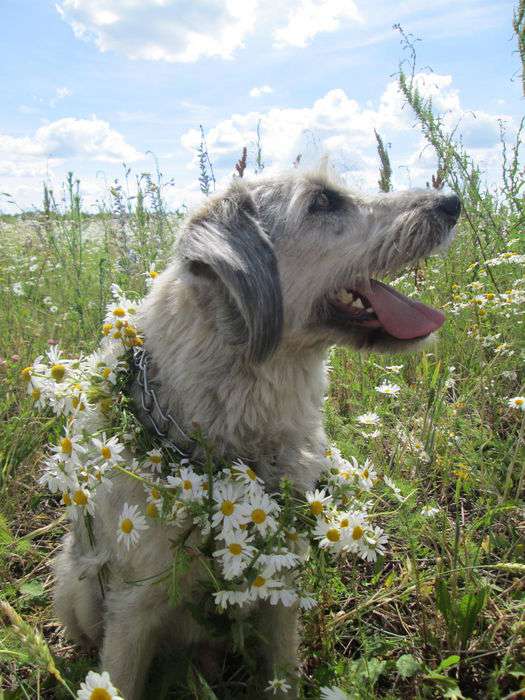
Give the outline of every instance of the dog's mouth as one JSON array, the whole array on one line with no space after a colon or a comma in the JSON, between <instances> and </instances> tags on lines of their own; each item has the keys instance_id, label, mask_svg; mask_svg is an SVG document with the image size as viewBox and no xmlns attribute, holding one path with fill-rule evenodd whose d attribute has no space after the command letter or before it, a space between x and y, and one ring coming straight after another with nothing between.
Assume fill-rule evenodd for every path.
<instances>
[{"instance_id":1,"label":"dog's mouth","mask_svg":"<svg viewBox=\"0 0 525 700\"><path fill-rule=\"evenodd\" d=\"M368 283L352 289L343 288L334 296L329 299L332 319L338 323L350 323L370 330L381 329L394 338L402 340L413 340L426 337L441 327L445 320L445 315L440 311L419 301L408 298L390 286L376 280L370 279Z\"/></svg>"}]
</instances>

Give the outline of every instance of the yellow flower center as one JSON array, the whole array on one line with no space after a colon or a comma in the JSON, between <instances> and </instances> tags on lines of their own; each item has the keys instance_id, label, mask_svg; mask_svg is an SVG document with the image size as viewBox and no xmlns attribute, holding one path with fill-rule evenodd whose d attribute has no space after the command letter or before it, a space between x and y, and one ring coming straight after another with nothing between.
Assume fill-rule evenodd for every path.
<instances>
[{"instance_id":1,"label":"yellow flower center","mask_svg":"<svg viewBox=\"0 0 525 700\"><path fill-rule=\"evenodd\" d=\"M109 323L104 323L102 327L102 331L105 336L109 335L110 332L113 326L113 324Z\"/></svg>"},{"instance_id":2,"label":"yellow flower center","mask_svg":"<svg viewBox=\"0 0 525 700\"><path fill-rule=\"evenodd\" d=\"M524 404L524 399L520 398L516 398L514 402L517 406L520 406Z\"/></svg>"},{"instance_id":3,"label":"yellow flower center","mask_svg":"<svg viewBox=\"0 0 525 700\"><path fill-rule=\"evenodd\" d=\"M112 700L112 696L107 690L103 688L98 687L93 689L89 697L89 700Z\"/></svg>"},{"instance_id":4,"label":"yellow flower center","mask_svg":"<svg viewBox=\"0 0 525 700\"><path fill-rule=\"evenodd\" d=\"M113 335L114 340L115 339L119 339L123 337L122 336L121 332L117 330Z\"/></svg>"},{"instance_id":5,"label":"yellow flower center","mask_svg":"<svg viewBox=\"0 0 525 700\"><path fill-rule=\"evenodd\" d=\"M189 480L184 480L182 483L183 490L191 490L192 488L192 482Z\"/></svg>"},{"instance_id":6,"label":"yellow flower center","mask_svg":"<svg viewBox=\"0 0 525 700\"><path fill-rule=\"evenodd\" d=\"M364 531L362 527L358 525L353 528L352 534L352 538L353 540L357 540L361 539L364 533Z\"/></svg>"},{"instance_id":7,"label":"yellow flower center","mask_svg":"<svg viewBox=\"0 0 525 700\"><path fill-rule=\"evenodd\" d=\"M161 455L154 454L150 454L149 457L151 463L155 464L159 464L162 462L162 458Z\"/></svg>"},{"instance_id":8,"label":"yellow flower center","mask_svg":"<svg viewBox=\"0 0 525 700\"><path fill-rule=\"evenodd\" d=\"M338 542L340 539L340 534L338 530L334 528L332 528L326 531L326 537L329 541L334 542Z\"/></svg>"},{"instance_id":9,"label":"yellow flower center","mask_svg":"<svg viewBox=\"0 0 525 700\"><path fill-rule=\"evenodd\" d=\"M84 506L88 503L88 498L84 491L80 490L76 490L73 496L73 501L76 505L80 506Z\"/></svg>"},{"instance_id":10,"label":"yellow flower center","mask_svg":"<svg viewBox=\"0 0 525 700\"><path fill-rule=\"evenodd\" d=\"M287 532L286 534L287 538L291 541L296 541L298 540L298 536L296 532Z\"/></svg>"},{"instance_id":11,"label":"yellow flower center","mask_svg":"<svg viewBox=\"0 0 525 700\"><path fill-rule=\"evenodd\" d=\"M349 472L347 471L342 471L341 473L340 471L340 475L344 480L348 480L350 476Z\"/></svg>"},{"instance_id":12,"label":"yellow flower center","mask_svg":"<svg viewBox=\"0 0 525 700\"><path fill-rule=\"evenodd\" d=\"M236 556L240 555L242 551L242 547L240 544L236 543L231 543L233 544L228 545L228 549L231 554L235 556Z\"/></svg>"},{"instance_id":13,"label":"yellow flower center","mask_svg":"<svg viewBox=\"0 0 525 700\"><path fill-rule=\"evenodd\" d=\"M64 378L65 372L65 367L61 364L54 364L51 369L51 375L53 379L57 382L59 382Z\"/></svg>"},{"instance_id":14,"label":"yellow flower center","mask_svg":"<svg viewBox=\"0 0 525 700\"><path fill-rule=\"evenodd\" d=\"M111 369L108 367L104 367L103 371L102 369L102 374L105 379L106 379L110 376L111 372Z\"/></svg>"},{"instance_id":15,"label":"yellow flower center","mask_svg":"<svg viewBox=\"0 0 525 700\"><path fill-rule=\"evenodd\" d=\"M158 272L153 270L150 270L149 273L150 278L154 279L158 276Z\"/></svg>"},{"instance_id":16,"label":"yellow flower center","mask_svg":"<svg viewBox=\"0 0 525 700\"><path fill-rule=\"evenodd\" d=\"M38 401L39 400L41 396L41 390L35 387L32 391L32 394L31 394L34 401Z\"/></svg>"},{"instance_id":17,"label":"yellow flower center","mask_svg":"<svg viewBox=\"0 0 525 700\"><path fill-rule=\"evenodd\" d=\"M492 293L486 293L485 296L486 299L489 300L493 300L495 297L496 296Z\"/></svg>"},{"instance_id":18,"label":"yellow flower center","mask_svg":"<svg viewBox=\"0 0 525 700\"><path fill-rule=\"evenodd\" d=\"M151 494L152 498L156 499L160 499L161 498L161 494L159 490L154 487L151 490Z\"/></svg>"},{"instance_id":19,"label":"yellow flower center","mask_svg":"<svg viewBox=\"0 0 525 700\"><path fill-rule=\"evenodd\" d=\"M149 517L154 518L158 516L158 511L157 506L153 503L149 502L151 503L148 503L146 509L146 513Z\"/></svg>"},{"instance_id":20,"label":"yellow flower center","mask_svg":"<svg viewBox=\"0 0 525 700\"><path fill-rule=\"evenodd\" d=\"M101 449L101 454L104 459L109 460L111 457L111 450L109 447L105 446L104 445Z\"/></svg>"},{"instance_id":21,"label":"yellow flower center","mask_svg":"<svg viewBox=\"0 0 525 700\"><path fill-rule=\"evenodd\" d=\"M256 587L262 587L266 583L266 579L263 576L259 575L258 575L253 582L253 586Z\"/></svg>"},{"instance_id":22,"label":"yellow flower center","mask_svg":"<svg viewBox=\"0 0 525 700\"><path fill-rule=\"evenodd\" d=\"M233 502L229 500L224 500L221 505L220 509L224 516L230 516L234 513L235 506Z\"/></svg>"},{"instance_id":23,"label":"yellow flower center","mask_svg":"<svg viewBox=\"0 0 525 700\"><path fill-rule=\"evenodd\" d=\"M310 509L313 514L317 516L321 514L323 511L324 507L322 502L318 501L312 501L310 505Z\"/></svg>"},{"instance_id":24,"label":"yellow flower center","mask_svg":"<svg viewBox=\"0 0 525 700\"><path fill-rule=\"evenodd\" d=\"M62 497L63 504L66 506L70 506L72 502L69 493L65 492L63 492Z\"/></svg>"},{"instance_id":25,"label":"yellow flower center","mask_svg":"<svg viewBox=\"0 0 525 700\"><path fill-rule=\"evenodd\" d=\"M125 328L125 335L128 337L132 338L136 336L138 334L137 333L136 329L132 326L130 325Z\"/></svg>"},{"instance_id":26,"label":"yellow flower center","mask_svg":"<svg viewBox=\"0 0 525 700\"><path fill-rule=\"evenodd\" d=\"M128 518L124 518L121 523L120 526L121 530L126 534L130 534L134 527L132 520Z\"/></svg>"},{"instance_id":27,"label":"yellow flower center","mask_svg":"<svg viewBox=\"0 0 525 700\"><path fill-rule=\"evenodd\" d=\"M267 516L266 515L265 511L259 508L252 510L251 518L253 522L257 524L261 524L265 521Z\"/></svg>"},{"instance_id":28,"label":"yellow flower center","mask_svg":"<svg viewBox=\"0 0 525 700\"><path fill-rule=\"evenodd\" d=\"M362 473L363 478L368 479L369 475L369 473L368 469L365 469Z\"/></svg>"},{"instance_id":29,"label":"yellow flower center","mask_svg":"<svg viewBox=\"0 0 525 700\"><path fill-rule=\"evenodd\" d=\"M349 520L346 518L342 518L340 522L340 526L341 528L345 528L349 526Z\"/></svg>"},{"instance_id":30,"label":"yellow flower center","mask_svg":"<svg viewBox=\"0 0 525 700\"><path fill-rule=\"evenodd\" d=\"M246 474L250 480L255 481L257 477L255 472L250 468L249 467L246 471Z\"/></svg>"},{"instance_id":31,"label":"yellow flower center","mask_svg":"<svg viewBox=\"0 0 525 700\"><path fill-rule=\"evenodd\" d=\"M120 320L116 320L115 325L114 323L116 329L122 329L123 325L124 327L124 323L123 321L119 319Z\"/></svg>"},{"instance_id":32,"label":"yellow flower center","mask_svg":"<svg viewBox=\"0 0 525 700\"><path fill-rule=\"evenodd\" d=\"M29 382L31 378L32 374L32 367L27 367L21 370L21 376L24 381Z\"/></svg>"},{"instance_id":33,"label":"yellow flower center","mask_svg":"<svg viewBox=\"0 0 525 700\"><path fill-rule=\"evenodd\" d=\"M65 437L60 440L61 449L62 453L66 454L71 455L72 451L72 442L70 438L66 437Z\"/></svg>"},{"instance_id":34,"label":"yellow flower center","mask_svg":"<svg viewBox=\"0 0 525 700\"><path fill-rule=\"evenodd\" d=\"M125 309L121 307L118 307L113 310L113 314L118 317L123 317L127 314L126 313Z\"/></svg>"}]
</instances>

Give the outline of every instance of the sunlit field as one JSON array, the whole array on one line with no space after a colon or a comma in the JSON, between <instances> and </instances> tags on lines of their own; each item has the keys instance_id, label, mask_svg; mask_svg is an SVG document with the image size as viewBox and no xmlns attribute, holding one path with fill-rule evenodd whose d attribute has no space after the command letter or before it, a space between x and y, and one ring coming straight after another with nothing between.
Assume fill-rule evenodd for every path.
<instances>
[{"instance_id":1,"label":"sunlit field","mask_svg":"<svg viewBox=\"0 0 525 700\"><path fill-rule=\"evenodd\" d=\"M377 473L378 522L388 535L387 551L374 562L313 554L303 573L318 605L303 613L302 698L320 698L320 688L342 689L326 698L513 698L523 695L523 599L524 563L522 494L525 478L525 408L523 370L525 355L525 242L524 175L520 152L522 130L506 145L500 190L486 189L482 173L461 147L461 128L451 137L411 80L410 73L400 73L400 86L417 124L437 154L440 166L429 186L454 190L461 198L464 210L450 251L400 275L393 284L406 295L413 295L445 311L447 320L436 342L418 353L391 356L363 355L336 347L329 357L330 389L325 404L326 431L345 457L371 461ZM111 284L142 297L168 262L186 212L167 212L163 194L168 184L154 173L114 184L97 214L84 213L81 184L73 174L60 194L44 190L41 210L0 218L0 596L0 699L73 698L89 670L97 670L98 659L68 642L53 615L51 561L68 526L59 494L51 494L38 481L47 448L60 436L61 423L51 411L38 411L38 398L21 371L58 344L67 358L94 351L98 346ZM149 682L146 698L248 698L246 677L231 660L226 664L221 682L209 686L186 658L155 663ZM383 190L390 189L388 154L380 144L377 177ZM201 179L203 188L211 188L203 156Z\"/></svg>"}]
</instances>

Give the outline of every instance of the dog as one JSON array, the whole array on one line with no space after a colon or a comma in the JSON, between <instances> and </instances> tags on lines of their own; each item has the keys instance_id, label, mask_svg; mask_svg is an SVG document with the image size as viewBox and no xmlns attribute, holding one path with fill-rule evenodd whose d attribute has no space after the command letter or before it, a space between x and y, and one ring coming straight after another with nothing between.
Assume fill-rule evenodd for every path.
<instances>
[{"instance_id":1,"label":"dog","mask_svg":"<svg viewBox=\"0 0 525 700\"><path fill-rule=\"evenodd\" d=\"M299 491L312 487L318 478L327 441L323 428L322 403L327 383L325 361L328 349L335 344L379 352L396 352L420 346L444 323L443 313L405 296L378 280L426 257L450 240L461 209L459 197L428 189L365 197L351 192L325 172L295 173L250 181L235 179L225 193L213 197L188 220L179 239L174 262L156 279L138 314L160 406L176 418L169 437L185 451L195 448L188 437L196 423L219 457L247 456L269 489L274 489L285 475ZM57 614L71 637L100 649L101 663L126 700L139 700L153 655L164 642L181 651L210 643L208 632L193 619L183 602L192 600L200 575L196 564L191 566L180 582L180 603L172 607L163 585L135 585L171 565L174 544L182 531L160 524L147 528L139 546L123 557L117 550L115 524L124 503L144 503L144 488L132 479L116 476L114 488L96 493L95 551L83 527L74 524L55 563L56 581L54 599ZM298 618L296 609L262 604L253 614L263 642L261 671L271 677L273 668L297 670ZM104 599L96 577L103 565L108 565L109 577ZM136 381L130 390L141 416L140 389Z\"/></svg>"}]
</instances>

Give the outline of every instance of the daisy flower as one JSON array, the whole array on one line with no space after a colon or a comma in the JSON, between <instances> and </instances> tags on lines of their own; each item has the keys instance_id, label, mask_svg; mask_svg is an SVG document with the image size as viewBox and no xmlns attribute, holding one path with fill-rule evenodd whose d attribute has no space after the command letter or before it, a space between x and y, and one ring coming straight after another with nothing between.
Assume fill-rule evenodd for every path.
<instances>
[{"instance_id":1,"label":"daisy flower","mask_svg":"<svg viewBox=\"0 0 525 700\"><path fill-rule=\"evenodd\" d=\"M307 611L317 606L317 602L314 597L310 594L304 594L299 596L299 607L303 610Z\"/></svg>"},{"instance_id":2,"label":"daisy flower","mask_svg":"<svg viewBox=\"0 0 525 700\"><path fill-rule=\"evenodd\" d=\"M270 589L282 588L284 582L273 579L272 576L274 575L275 571L270 568L266 568L257 573L248 590L248 598L252 601L269 598Z\"/></svg>"},{"instance_id":3,"label":"daisy flower","mask_svg":"<svg viewBox=\"0 0 525 700\"><path fill-rule=\"evenodd\" d=\"M276 501L272 499L265 493L261 491L260 493L252 494L249 502L244 509L246 523L253 524L263 537L269 532L274 532L277 528L277 523L274 516L279 514L280 508Z\"/></svg>"},{"instance_id":4,"label":"daisy flower","mask_svg":"<svg viewBox=\"0 0 525 700\"><path fill-rule=\"evenodd\" d=\"M319 547L332 549L337 552L341 551L344 546L344 540L343 533L338 523L330 522L320 519L318 519L313 533L315 538L319 540Z\"/></svg>"},{"instance_id":5,"label":"daisy flower","mask_svg":"<svg viewBox=\"0 0 525 700\"><path fill-rule=\"evenodd\" d=\"M239 605L241 606L248 600L247 591L242 591L222 590L213 594L216 605L223 610L229 605Z\"/></svg>"},{"instance_id":6,"label":"daisy flower","mask_svg":"<svg viewBox=\"0 0 525 700\"><path fill-rule=\"evenodd\" d=\"M359 477L360 487L365 491L370 491L374 484L377 479L377 474L374 466L367 458L360 471L358 475Z\"/></svg>"},{"instance_id":7,"label":"daisy flower","mask_svg":"<svg viewBox=\"0 0 525 700\"><path fill-rule=\"evenodd\" d=\"M60 439L58 445L53 446L50 450L54 453L56 461L65 462L70 462L77 465L81 462L83 456L87 451L86 447L80 444L81 435L73 435L70 427L64 428L64 435Z\"/></svg>"},{"instance_id":8,"label":"daisy flower","mask_svg":"<svg viewBox=\"0 0 525 700\"><path fill-rule=\"evenodd\" d=\"M264 483L262 479L258 477L254 470L243 462L242 460L238 459L232 463L232 469L233 475L251 491L257 491Z\"/></svg>"},{"instance_id":9,"label":"daisy flower","mask_svg":"<svg viewBox=\"0 0 525 700\"><path fill-rule=\"evenodd\" d=\"M171 476L167 477L168 484L173 487L180 489L180 496L183 501L197 501L201 499L204 493L203 487L205 484L205 477L202 476L195 473L191 466L179 468L179 475L175 477Z\"/></svg>"},{"instance_id":10,"label":"daisy flower","mask_svg":"<svg viewBox=\"0 0 525 700\"><path fill-rule=\"evenodd\" d=\"M155 449L146 453L147 457L143 465L148 468L152 471L156 473L161 473L162 469L163 456L161 450Z\"/></svg>"},{"instance_id":11,"label":"daisy flower","mask_svg":"<svg viewBox=\"0 0 525 700\"><path fill-rule=\"evenodd\" d=\"M265 688L265 692L272 692L274 696L277 692L281 691L287 694L290 689L291 691L291 685L283 678L273 678L269 683L269 685Z\"/></svg>"},{"instance_id":12,"label":"daisy flower","mask_svg":"<svg viewBox=\"0 0 525 700\"><path fill-rule=\"evenodd\" d=\"M71 486L71 477L65 472L60 463L55 460L48 460L45 464L43 473L38 480L38 483L48 488L51 493L63 492L68 490Z\"/></svg>"},{"instance_id":13,"label":"daisy flower","mask_svg":"<svg viewBox=\"0 0 525 700\"><path fill-rule=\"evenodd\" d=\"M366 522L366 517L364 513L354 512L349 512L342 515L340 519L339 525L344 536L343 548L347 551L358 553L360 549L361 543L365 534Z\"/></svg>"},{"instance_id":14,"label":"daisy flower","mask_svg":"<svg viewBox=\"0 0 525 700\"><path fill-rule=\"evenodd\" d=\"M305 497L309 505L311 513L316 516L318 516L322 514L330 503L332 499L331 495L327 493L325 489L319 490L317 489L313 492L310 491L306 492Z\"/></svg>"},{"instance_id":15,"label":"daisy flower","mask_svg":"<svg viewBox=\"0 0 525 700\"><path fill-rule=\"evenodd\" d=\"M401 502L403 502L403 498L400 490L396 485L394 481L387 476L383 476L383 480L386 485L392 490L394 494L396 499Z\"/></svg>"},{"instance_id":16,"label":"daisy flower","mask_svg":"<svg viewBox=\"0 0 525 700\"><path fill-rule=\"evenodd\" d=\"M118 438L115 436L109 439L106 438L106 434L103 432L101 440L93 437L92 442L99 452L99 458L110 464L113 464L124 461L120 453L125 449L125 446L118 442Z\"/></svg>"},{"instance_id":17,"label":"daisy flower","mask_svg":"<svg viewBox=\"0 0 525 700\"><path fill-rule=\"evenodd\" d=\"M523 396L515 396L517 397L510 398L508 401L508 406L512 408L517 409L524 411L525 411L525 397Z\"/></svg>"},{"instance_id":18,"label":"daisy flower","mask_svg":"<svg viewBox=\"0 0 525 700\"><path fill-rule=\"evenodd\" d=\"M225 534L240 526L245 521L243 504L244 490L240 484L232 483L223 483L218 486L213 496L215 503L215 512L212 519L212 526L217 527L222 525L224 535Z\"/></svg>"},{"instance_id":19,"label":"daisy flower","mask_svg":"<svg viewBox=\"0 0 525 700\"><path fill-rule=\"evenodd\" d=\"M357 416L356 420L363 425L374 426L380 424L380 418L378 414L373 412L370 412Z\"/></svg>"},{"instance_id":20,"label":"daisy flower","mask_svg":"<svg viewBox=\"0 0 525 700\"><path fill-rule=\"evenodd\" d=\"M293 605L298 599L298 594L293 590L289 589L275 588L270 589L270 595L269 597L271 605L276 605L280 603L285 607L289 607Z\"/></svg>"},{"instance_id":21,"label":"daisy flower","mask_svg":"<svg viewBox=\"0 0 525 700\"><path fill-rule=\"evenodd\" d=\"M264 553L260 555L259 560L263 565L267 566L277 572L284 568L288 569L294 567L300 561L300 557L296 554L284 548L267 554Z\"/></svg>"},{"instance_id":22,"label":"daisy flower","mask_svg":"<svg viewBox=\"0 0 525 700\"><path fill-rule=\"evenodd\" d=\"M387 541L387 538L382 529L376 526L367 529L364 536L360 541L360 545L358 553L361 557L367 561L374 562L377 560L377 556L385 553L385 545Z\"/></svg>"},{"instance_id":23,"label":"daisy flower","mask_svg":"<svg viewBox=\"0 0 525 700\"><path fill-rule=\"evenodd\" d=\"M440 512L440 508L433 506L427 505L422 508L420 514L426 517L433 517Z\"/></svg>"},{"instance_id":24,"label":"daisy flower","mask_svg":"<svg viewBox=\"0 0 525 700\"><path fill-rule=\"evenodd\" d=\"M136 545L140 537L140 532L148 528L144 516L140 515L138 505L131 506L125 503L118 522L117 538L118 542L124 544L128 551L131 545Z\"/></svg>"},{"instance_id":25,"label":"daisy flower","mask_svg":"<svg viewBox=\"0 0 525 700\"><path fill-rule=\"evenodd\" d=\"M401 388L399 385L391 383L387 381L383 381L379 386L375 388L376 391L385 395L392 396L397 396Z\"/></svg>"},{"instance_id":26,"label":"daisy flower","mask_svg":"<svg viewBox=\"0 0 525 700\"><path fill-rule=\"evenodd\" d=\"M224 537L226 546L222 549L214 552L213 556L222 559L220 561L225 579L230 580L241 574L245 569L256 550L250 543L254 539L246 531L238 530Z\"/></svg>"},{"instance_id":27,"label":"daisy flower","mask_svg":"<svg viewBox=\"0 0 525 700\"><path fill-rule=\"evenodd\" d=\"M105 671L100 674L93 671L89 671L85 679L81 684L80 688L77 693L77 700L123 700L116 689L111 682L109 674Z\"/></svg>"}]
</instances>

